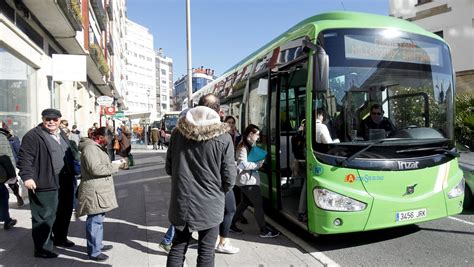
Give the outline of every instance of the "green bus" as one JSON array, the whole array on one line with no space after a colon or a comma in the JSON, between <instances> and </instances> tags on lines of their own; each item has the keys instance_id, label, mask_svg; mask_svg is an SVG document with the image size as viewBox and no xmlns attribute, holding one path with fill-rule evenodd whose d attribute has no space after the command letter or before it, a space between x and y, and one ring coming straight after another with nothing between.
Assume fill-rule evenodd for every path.
<instances>
[{"instance_id":1,"label":"green bus","mask_svg":"<svg viewBox=\"0 0 474 267\"><path fill-rule=\"evenodd\" d=\"M180 112L178 111L169 111L164 113L162 120L162 124L164 124L165 130L164 142L167 146L168 145L171 134L171 133L176 126L179 116Z\"/></svg>"},{"instance_id":2,"label":"green bus","mask_svg":"<svg viewBox=\"0 0 474 267\"><path fill-rule=\"evenodd\" d=\"M332 234L373 230L412 224L446 217L462 212L464 192L464 179L457 160L458 154L454 145L454 76L449 47L440 37L409 22L391 17L353 12L332 12L313 16L299 23L232 67L220 78L193 94L193 104L204 94L213 93L219 97L228 114L236 117L241 132L250 123L258 125L261 130L259 146L269 151L265 164L260 171L263 197L272 209L314 234ZM380 106L375 115L383 115L394 129L364 129L375 103ZM335 143L316 143L316 112L323 114L323 121ZM300 147L295 141L298 135L303 142L303 156L294 157Z\"/></svg>"}]
</instances>

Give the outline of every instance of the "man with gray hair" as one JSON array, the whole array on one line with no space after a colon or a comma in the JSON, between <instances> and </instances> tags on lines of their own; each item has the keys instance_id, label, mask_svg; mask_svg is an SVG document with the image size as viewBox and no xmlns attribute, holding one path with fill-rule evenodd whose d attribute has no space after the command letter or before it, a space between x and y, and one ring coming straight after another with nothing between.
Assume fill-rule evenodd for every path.
<instances>
[{"instance_id":1,"label":"man with gray hair","mask_svg":"<svg viewBox=\"0 0 474 267\"><path fill-rule=\"evenodd\" d=\"M52 233L54 236L54 246L73 247L75 244L67 239L68 229L72 212L74 193L73 180L74 160L66 134L59 127L61 116L61 111L54 109L46 109L42 111L42 123L27 132L23 138L18 157L19 174L28 190L32 220L32 235L35 249L34 256L44 258L54 258L58 256L53 250Z\"/></svg>"},{"instance_id":2,"label":"man with gray hair","mask_svg":"<svg viewBox=\"0 0 474 267\"><path fill-rule=\"evenodd\" d=\"M225 193L233 188L235 182L236 172L233 143L229 134L227 134L228 126L220 121L220 117L218 113L220 109L219 99L211 93L202 97L199 101L199 106L189 109L184 116L180 118L175 129L172 133L166 159L166 171L172 178L172 183L169 213L169 221L177 228L170 252L167 259L167 266L182 266L190 239L193 231L198 231L199 237L197 266L214 266L215 247L220 224L223 220L223 215L225 200Z\"/></svg>"}]
</instances>

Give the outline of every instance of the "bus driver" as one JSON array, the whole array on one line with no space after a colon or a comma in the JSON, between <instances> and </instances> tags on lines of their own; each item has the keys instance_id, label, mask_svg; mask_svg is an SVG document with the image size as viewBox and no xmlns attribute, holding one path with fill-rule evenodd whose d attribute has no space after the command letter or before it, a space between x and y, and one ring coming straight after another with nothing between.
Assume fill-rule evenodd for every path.
<instances>
[{"instance_id":1,"label":"bus driver","mask_svg":"<svg viewBox=\"0 0 474 267\"><path fill-rule=\"evenodd\" d=\"M364 140L375 139L370 137L370 129L381 129L385 131L385 137L386 137L393 133L395 129L391 121L387 118L383 116L384 112L381 105L377 104L373 104L370 109L370 116L363 120L361 129Z\"/></svg>"}]
</instances>

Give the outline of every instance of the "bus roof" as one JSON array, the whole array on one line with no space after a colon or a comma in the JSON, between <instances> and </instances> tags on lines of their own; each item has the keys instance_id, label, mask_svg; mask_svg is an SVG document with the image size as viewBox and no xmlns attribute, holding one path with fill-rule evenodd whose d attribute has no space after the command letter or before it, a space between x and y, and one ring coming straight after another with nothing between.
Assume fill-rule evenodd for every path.
<instances>
[{"instance_id":1,"label":"bus roof","mask_svg":"<svg viewBox=\"0 0 474 267\"><path fill-rule=\"evenodd\" d=\"M254 60L256 56L257 56L263 52L266 52L272 49L283 40L293 37L295 32L302 28L308 26L322 30L329 28L396 28L400 30L425 35L444 41L442 38L426 30L414 23L405 20L392 17L374 14L358 12L340 11L333 12L323 13L308 18L300 22L288 30L272 40L227 70L224 74L233 71L241 65L244 65Z\"/></svg>"},{"instance_id":2,"label":"bus roof","mask_svg":"<svg viewBox=\"0 0 474 267\"><path fill-rule=\"evenodd\" d=\"M321 31L327 29L349 28L386 29L395 28L399 30L428 36L440 40L444 43L444 40L438 36L409 21L388 16L357 12L338 11L319 14L311 17L300 22L288 30L272 40L242 60L231 67L216 79L199 90L193 93L193 99L198 96L206 92L216 84L222 81L225 77L262 57L283 43L304 35L314 38L316 30ZM184 102L187 103L187 97Z\"/></svg>"}]
</instances>

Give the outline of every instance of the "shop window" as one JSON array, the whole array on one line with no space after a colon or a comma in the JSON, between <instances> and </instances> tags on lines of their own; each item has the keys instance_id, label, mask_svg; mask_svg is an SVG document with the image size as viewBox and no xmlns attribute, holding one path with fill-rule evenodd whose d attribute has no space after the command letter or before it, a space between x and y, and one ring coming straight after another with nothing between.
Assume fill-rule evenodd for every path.
<instances>
[{"instance_id":1,"label":"shop window","mask_svg":"<svg viewBox=\"0 0 474 267\"><path fill-rule=\"evenodd\" d=\"M0 70L0 120L8 126L15 134L21 138L31 127L31 119L32 115L31 104L31 85L36 83L35 78L36 73L35 70L11 54L6 50L0 47Z\"/></svg>"}]
</instances>

